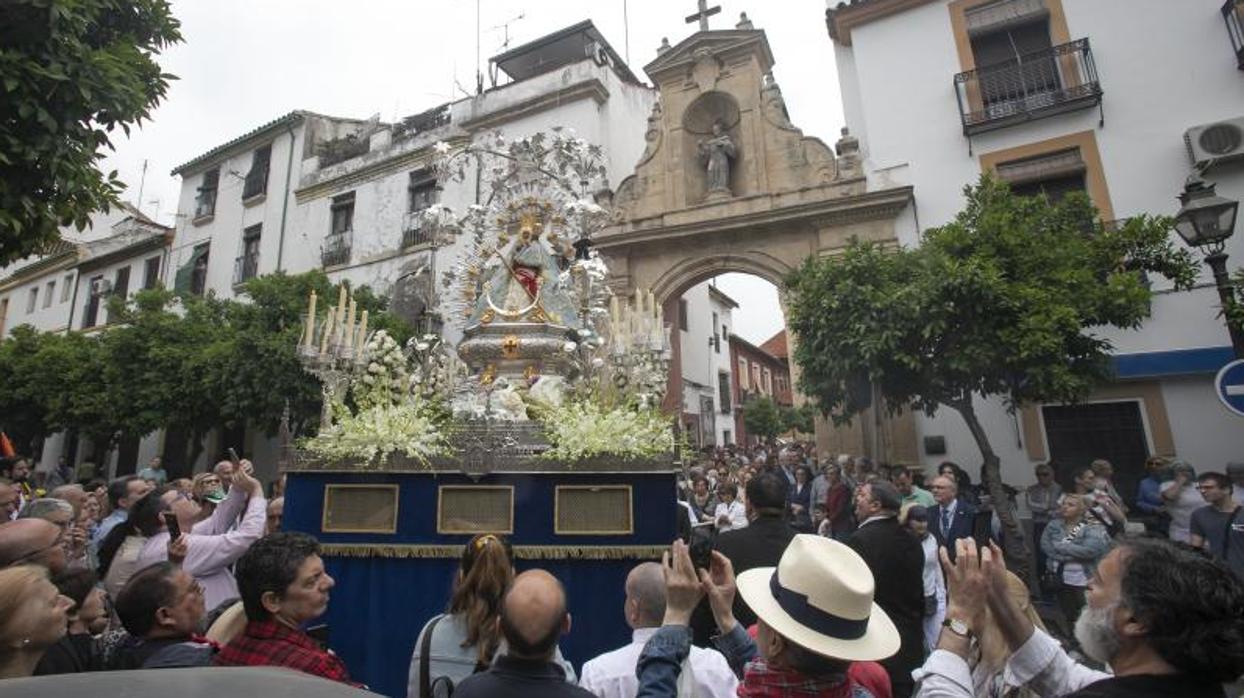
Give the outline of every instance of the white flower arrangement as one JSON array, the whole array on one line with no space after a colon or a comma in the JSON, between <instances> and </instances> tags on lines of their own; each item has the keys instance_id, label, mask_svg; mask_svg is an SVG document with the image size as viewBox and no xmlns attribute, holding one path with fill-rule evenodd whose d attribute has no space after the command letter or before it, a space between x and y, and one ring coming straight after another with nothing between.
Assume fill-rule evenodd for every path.
<instances>
[{"instance_id":1,"label":"white flower arrangement","mask_svg":"<svg viewBox=\"0 0 1244 698\"><path fill-rule=\"evenodd\" d=\"M620 406L608 409L589 401L575 401L549 410L543 421L546 435L553 447L540 457L555 460L574 461L605 455L634 459L655 457L673 450L673 436L668 419L657 409Z\"/></svg>"},{"instance_id":2,"label":"white flower arrangement","mask_svg":"<svg viewBox=\"0 0 1244 698\"><path fill-rule=\"evenodd\" d=\"M420 401L408 401L393 405L381 405L362 410L356 414L342 414L331 427L304 441L302 445L307 451L324 458L338 460L356 460L372 464L382 464L395 454L403 454L425 465L431 457L448 453L448 440L444 431Z\"/></svg>"}]
</instances>

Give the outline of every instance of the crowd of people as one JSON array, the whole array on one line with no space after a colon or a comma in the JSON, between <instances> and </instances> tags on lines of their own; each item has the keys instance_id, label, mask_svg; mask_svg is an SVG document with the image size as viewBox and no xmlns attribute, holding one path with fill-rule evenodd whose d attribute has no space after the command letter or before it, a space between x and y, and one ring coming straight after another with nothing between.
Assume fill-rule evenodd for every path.
<instances>
[{"instance_id":1,"label":"crowd of people","mask_svg":"<svg viewBox=\"0 0 1244 698\"><path fill-rule=\"evenodd\" d=\"M679 486L677 509L682 534L659 562L639 562L627 576L619 615L632 629L631 641L575 667L561 654L560 640L574 629L563 583L544 569L516 572L511 544L500 534L478 534L465 544L446 611L426 621L410 651L408 697L440 696L824 696L860 698L900 696L994 696L1237 695L1244 666L1244 464L1198 474L1183 462L1151 457L1131 508L1116 491L1112 465L1104 460L1073 473L1043 463L1035 472L1037 483L995 501L956 464L945 462L927 482L920 470L841 455L822 463L809 444L776 449L716 450L688 469ZM41 674L202 666L281 666L356 686L347 668L309 625L326 612L333 583L313 536L281 531L280 482L267 494L247 461L226 461L190 480L167 480L156 461L136 475L40 488L23 459L10 459L0 469L0 679ZM1002 554L1008 528L998 520L1022 512L1032 523L1027 546L1036 552L1033 576Z\"/></svg>"}]
</instances>

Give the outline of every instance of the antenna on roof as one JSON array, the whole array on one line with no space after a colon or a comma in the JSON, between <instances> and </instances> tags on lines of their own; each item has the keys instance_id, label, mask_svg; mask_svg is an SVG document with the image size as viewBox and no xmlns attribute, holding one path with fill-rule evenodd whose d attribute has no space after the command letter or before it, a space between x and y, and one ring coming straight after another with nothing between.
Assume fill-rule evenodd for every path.
<instances>
[{"instance_id":1,"label":"antenna on roof","mask_svg":"<svg viewBox=\"0 0 1244 698\"><path fill-rule=\"evenodd\" d=\"M143 192L145 184L145 176L147 171L148 165L147 159L143 159L142 172L140 179L140 185L137 199L139 211L141 211Z\"/></svg>"},{"instance_id":2,"label":"antenna on roof","mask_svg":"<svg viewBox=\"0 0 1244 698\"><path fill-rule=\"evenodd\" d=\"M500 29L503 31L503 40L500 46L497 50L497 53L503 53L508 49L511 41L509 30L510 25L516 23L526 17L524 12L500 24L491 27L490 30L494 32ZM491 66L489 75L491 86L496 88L497 80L496 64Z\"/></svg>"},{"instance_id":3,"label":"antenna on roof","mask_svg":"<svg viewBox=\"0 0 1244 698\"><path fill-rule=\"evenodd\" d=\"M624 38L624 51L626 63L630 66L629 45L629 28L628 5L627 0L623 0Z\"/></svg>"}]
</instances>

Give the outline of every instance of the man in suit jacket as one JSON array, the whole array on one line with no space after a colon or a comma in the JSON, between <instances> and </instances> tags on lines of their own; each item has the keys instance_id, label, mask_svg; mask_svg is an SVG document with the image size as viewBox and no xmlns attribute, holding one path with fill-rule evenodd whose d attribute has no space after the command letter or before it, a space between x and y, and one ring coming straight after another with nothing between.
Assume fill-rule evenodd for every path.
<instances>
[{"instance_id":1,"label":"man in suit jacket","mask_svg":"<svg viewBox=\"0 0 1244 698\"><path fill-rule=\"evenodd\" d=\"M901 639L901 645L898 653L880 662L890 676L894 698L906 698L912 694L915 685L910 673L923 664L923 615L924 611L923 580L924 553L920 542L898 522L897 517L902 501L897 489L887 481L875 480L859 487L855 499L855 509L859 527L845 542L866 561L875 581L874 600L894 622Z\"/></svg>"},{"instance_id":2,"label":"man in suit jacket","mask_svg":"<svg viewBox=\"0 0 1244 698\"><path fill-rule=\"evenodd\" d=\"M714 548L730 560L736 573L759 567L776 567L784 551L797 532L786 522L786 501L788 482L780 472L761 471L747 483L745 508L750 524L745 528L723 532L716 539ZM710 637L716 633L716 625L705 601L692 617L693 641L698 645L707 645ZM756 616L738 594L734 601L735 619L745 627L756 623Z\"/></svg>"},{"instance_id":3,"label":"man in suit jacket","mask_svg":"<svg viewBox=\"0 0 1244 698\"><path fill-rule=\"evenodd\" d=\"M939 546L946 548L952 562L955 558L956 540L973 537L977 510L968 502L958 498L958 488L954 479L940 475L934 479L931 485L931 490L937 505L929 510L929 529L933 534Z\"/></svg>"}]
</instances>

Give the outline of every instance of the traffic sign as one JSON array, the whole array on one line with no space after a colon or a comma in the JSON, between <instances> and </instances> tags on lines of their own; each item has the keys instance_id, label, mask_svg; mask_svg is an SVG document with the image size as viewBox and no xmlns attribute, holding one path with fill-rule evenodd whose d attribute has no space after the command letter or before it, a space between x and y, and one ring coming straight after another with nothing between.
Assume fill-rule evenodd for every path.
<instances>
[{"instance_id":1,"label":"traffic sign","mask_svg":"<svg viewBox=\"0 0 1244 698\"><path fill-rule=\"evenodd\" d=\"M1231 362L1222 367L1217 374L1215 380L1215 392L1227 409L1239 416L1244 417L1244 359L1240 359Z\"/></svg>"}]
</instances>

